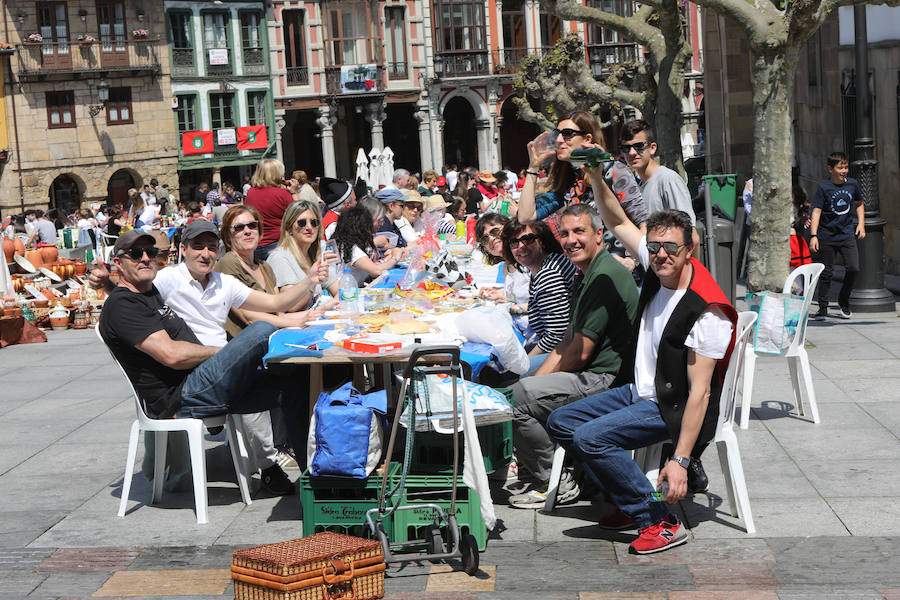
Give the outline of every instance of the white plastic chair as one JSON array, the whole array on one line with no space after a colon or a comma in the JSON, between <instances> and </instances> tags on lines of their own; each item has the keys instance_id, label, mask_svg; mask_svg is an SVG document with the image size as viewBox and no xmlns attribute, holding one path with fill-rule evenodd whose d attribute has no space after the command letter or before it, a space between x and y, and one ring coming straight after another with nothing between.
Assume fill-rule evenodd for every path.
<instances>
[{"instance_id":1,"label":"white plastic chair","mask_svg":"<svg viewBox=\"0 0 900 600\"><path fill-rule=\"evenodd\" d=\"M152 504L161 500L165 478L165 463L168 431L185 431L188 435L195 502L197 524L208 524L208 505L206 471L203 443L204 428L225 426L229 445L243 502L248 506L252 503L250 493L249 457L241 420L229 414L203 418L152 419L147 415L131 382L115 355L110 351L112 358L121 371L132 392L136 407L137 418L132 422L127 459L118 516L124 517L128 501L140 431L155 431L155 455ZM101 342L106 347L98 326L95 331Z\"/></svg>"},{"instance_id":2,"label":"white plastic chair","mask_svg":"<svg viewBox=\"0 0 900 600\"><path fill-rule=\"evenodd\" d=\"M799 266L789 275L783 287L782 293L791 293L794 284L799 282L804 292L801 316L795 337L782 356L787 358L798 415L805 416L804 405L804 396L809 405L810 414L814 423L820 422L808 355L805 346L805 340L811 304L813 300L819 276L825 268L820 262ZM748 429L755 365L756 353L752 344L747 344L745 352L745 366L743 375L740 428Z\"/></svg>"},{"instance_id":3,"label":"white plastic chair","mask_svg":"<svg viewBox=\"0 0 900 600\"><path fill-rule=\"evenodd\" d=\"M118 236L109 235L101 229L99 229L101 245L103 250L103 258L104 262L110 262L111 258L112 249L118 237Z\"/></svg>"},{"instance_id":4,"label":"white plastic chair","mask_svg":"<svg viewBox=\"0 0 900 600\"><path fill-rule=\"evenodd\" d=\"M739 313L736 341L725 376L720 397L720 407L717 427L713 440L716 444L732 515L743 519L748 535L755 532L737 439L734 430L734 422L736 407L735 399L737 387L736 383L742 369L745 355L744 351L757 318L756 312L748 311ZM663 443L657 443L645 448L635 450L633 454L635 462L641 467L654 487L657 483ZM555 504L557 488L561 477L565 454L565 449L558 445L555 452L551 469L550 484L544 510L551 513Z\"/></svg>"}]
</instances>

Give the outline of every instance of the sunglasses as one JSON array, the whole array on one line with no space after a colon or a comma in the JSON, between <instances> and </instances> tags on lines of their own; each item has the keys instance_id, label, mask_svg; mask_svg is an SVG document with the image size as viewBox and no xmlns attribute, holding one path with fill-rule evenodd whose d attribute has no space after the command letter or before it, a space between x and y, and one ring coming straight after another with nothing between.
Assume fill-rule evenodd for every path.
<instances>
[{"instance_id":1,"label":"sunglasses","mask_svg":"<svg viewBox=\"0 0 900 600\"><path fill-rule=\"evenodd\" d=\"M159 253L159 249L155 247L140 247L138 248L133 248L122 250L117 253L117 256L127 256L135 261L141 261L145 252L150 260L155 259Z\"/></svg>"},{"instance_id":2,"label":"sunglasses","mask_svg":"<svg viewBox=\"0 0 900 600\"><path fill-rule=\"evenodd\" d=\"M299 219L295 222L299 228L306 228L308 223L311 228L317 228L319 225L319 219L310 219L308 220L304 218L303 219Z\"/></svg>"},{"instance_id":3,"label":"sunglasses","mask_svg":"<svg viewBox=\"0 0 900 600\"><path fill-rule=\"evenodd\" d=\"M625 155L629 154L632 149L638 154L642 154L649 146L650 142L638 142L633 144L628 144L624 143L620 144L620 149L621 153Z\"/></svg>"},{"instance_id":4,"label":"sunglasses","mask_svg":"<svg viewBox=\"0 0 900 600\"><path fill-rule=\"evenodd\" d=\"M564 140L569 141L573 137L577 135L580 136L586 136L589 132L581 130L570 128L565 128L561 130L557 129L552 130L551 134L561 136Z\"/></svg>"},{"instance_id":5,"label":"sunglasses","mask_svg":"<svg viewBox=\"0 0 900 600\"><path fill-rule=\"evenodd\" d=\"M233 232L238 233L242 232L245 228L249 227L254 230L258 229L258 221L251 221L251 222L240 224L236 224L232 226Z\"/></svg>"},{"instance_id":6,"label":"sunglasses","mask_svg":"<svg viewBox=\"0 0 900 600\"><path fill-rule=\"evenodd\" d=\"M424 211L423 210L423 205L418 204L412 205L414 204L406 204L405 207L409 210L414 210L420 212Z\"/></svg>"},{"instance_id":7,"label":"sunglasses","mask_svg":"<svg viewBox=\"0 0 900 600\"><path fill-rule=\"evenodd\" d=\"M496 227L486 232L480 239L481 244L487 246L492 238L499 238L502 231L502 227Z\"/></svg>"},{"instance_id":8,"label":"sunglasses","mask_svg":"<svg viewBox=\"0 0 900 600\"><path fill-rule=\"evenodd\" d=\"M650 254L656 255L662 247L668 255L674 255L678 253L680 247L687 245L685 244L677 244L674 242L664 242L655 241L651 242L647 242L647 248Z\"/></svg>"},{"instance_id":9,"label":"sunglasses","mask_svg":"<svg viewBox=\"0 0 900 600\"><path fill-rule=\"evenodd\" d=\"M539 238L536 234L527 234L518 238L514 238L509 240L509 245L512 250L516 248L520 245L527 246Z\"/></svg>"}]
</instances>

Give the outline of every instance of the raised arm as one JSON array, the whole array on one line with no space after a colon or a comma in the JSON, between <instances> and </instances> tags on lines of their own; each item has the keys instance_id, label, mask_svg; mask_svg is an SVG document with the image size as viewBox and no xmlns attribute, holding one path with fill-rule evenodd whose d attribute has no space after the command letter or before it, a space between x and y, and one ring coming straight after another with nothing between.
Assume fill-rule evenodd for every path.
<instances>
[{"instance_id":1,"label":"raised arm","mask_svg":"<svg viewBox=\"0 0 900 600\"><path fill-rule=\"evenodd\" d=\"M529 165L525 177L525 182L520 195L517 215L518 221L524 223L536 220L536 206L535 202L536 194L537 175L543 163L555 154L553 150L538 154L533 141L527 144L529 159Z\"/></svg>"},{"instance_id":2,"label":"raised arm","mask_svg":"<svg viewBox=\"0 0 900 600\"><path fill-rule=\"evenodd\" d=\"M640 241L643 236L642 230L632 223L620 205L618 200L604 181L602 172L600 168L588 170L595 199L595 204L601 215L604 224L623 245L632 256L637 256Z\"/></svg>"}]
</instances>

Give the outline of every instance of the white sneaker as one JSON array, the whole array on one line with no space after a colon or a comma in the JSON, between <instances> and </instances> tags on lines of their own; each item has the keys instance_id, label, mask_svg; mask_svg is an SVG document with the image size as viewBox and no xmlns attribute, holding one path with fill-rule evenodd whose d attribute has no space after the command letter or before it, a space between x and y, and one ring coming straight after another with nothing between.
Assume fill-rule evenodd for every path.
<instances>
[{"instance_id":1,"label":"white sneaker","mask_svg":"<svg viewBox=\"0 0 900 600\"><path fill-rule=\"evenodd\" d=\"M510 505L517 508L530 509L538 509L543 508L547 498L547 491L539 491L535 489L531 489L526 492L510 497L509 501ZM556 505L570 504L577 501L580 491L579 487L570 474L566 471L561 479L557 492L557 496Z\"/></svg>"},{"instance_id":2,"label":"white sneaker","mask_svg":"<svg viewBox=\"0 0 900 600\"><path fill-rule=\"evenodd\" d=\"M280 466L283 469L299 469L299 466L294 457L282 450L276 449L274 460L276 464Z\"/></svg>"}]
</instances>

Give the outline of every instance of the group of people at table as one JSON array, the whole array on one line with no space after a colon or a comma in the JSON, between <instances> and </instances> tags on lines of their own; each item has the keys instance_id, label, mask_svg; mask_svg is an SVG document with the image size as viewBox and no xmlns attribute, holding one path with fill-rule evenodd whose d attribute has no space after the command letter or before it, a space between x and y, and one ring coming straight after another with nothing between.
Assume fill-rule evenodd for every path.
<instances>
[{"instance_id":1,"label":"group of people at table","mask_svg":"<svg viewBox=\"0 0 900 600\"><path fill-rule=\"evenodd\" d=\"M524 332L532 369L514 384L514 444L519 478L508 483L511 505L528 509L544 505L555 444L562 444L614 510L602 519L601 526L638 529L629 551L642 554L661 551L687 542L687 531L667 505L707 486L699 457L714 435L721 385L733 345L737 314L708 271L692 256L696 243L693 213L679 201L661 207L644 193L653 178L637 181L633 174L657 152L652 130L641 121L626 124L622 132L623 159L595 168L576 168L568 162L574 148L606 147L594 115L578 110L560 119L555 149L541 154L529 143L530 164L515 220L492 212L479 217L475 237L486 262L498 265L504 275L502 288L482 290L488 300L505 303ZM101 336L120 361L152 418L193 417L232 412L243 418L264 486L274 493L293 493L293 485L278 464L272 430L272 419L286 422L288 439L299 456L305 453L305 431L297 427L309 407L303 402L285 401L284 390L298 388L262 368L269 336L280 327L301 325L322 315L321 289L335 292L328 265L338 260L353 268L359 282L380 274L403 258L404 248L390 248L382 256L375 232L396 226L408 197L393 186L358 199L351 185L331 179L319 187L326 210L313 201L295 201L278 184L284 173L277 161L262 161L243 205L229 207L219 227L201 219L184 227L181 238L182 264L159 270L153 238L140 230L124 232L116 242L111 256L120 280L105 302L99 325ZM629 450L669 441L675 450L658 477L669 485L665 500L654 497L654 487L630 456ZM580 491L571 474L565 474L558 488L557 503L576 501ZM541 166L550 160L550 177L540 195L534 181ZM108 286L108 274L101 264L89 274L92 286ZM336 241L336 253L324 249L323 238ZM644 272L639 290L633 271ZM219 258L221 240L227 252Z\"/></svg>"}]
</instances>

